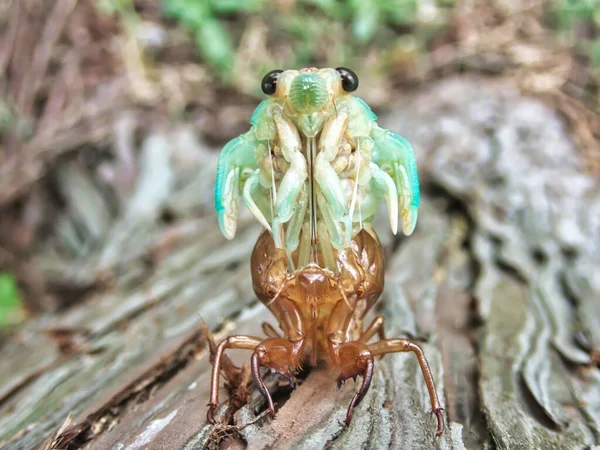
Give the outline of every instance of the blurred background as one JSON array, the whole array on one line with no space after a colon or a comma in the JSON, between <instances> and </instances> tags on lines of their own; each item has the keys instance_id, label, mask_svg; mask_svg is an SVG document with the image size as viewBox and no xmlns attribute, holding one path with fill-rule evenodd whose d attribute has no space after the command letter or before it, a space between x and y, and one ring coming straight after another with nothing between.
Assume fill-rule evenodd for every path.
<instances>
[{"instance_id":1,"label":"blurred background","mask_svg":"<svg viewBox=\"0 0 600 450\"><path fill-rule=\"evenodd\" d=\"M596 180L600 172L600 0L4 0L0 2L0 338L2 371L19 375L2 381L0 411L1 439L23 449L50 436L78 400L61 410L27 442L27 425L41 419L26 412L15 420L8 404L28 392L31 382L70 355L93 355L112 346L102 339L173 295L202 296L207 288L200 280L227 283L231 273L247 275L247 259L257 233L248 214L243 214L237 240L225 248L212 208L217 153L228 140L246 131L251 114L262 97L260 81L268 70L309 67L351 67L361 79L358 93L390 128L415 139L426 198L438 198L448 218L462 210L456 248L483 259L471 236L481 216L467 205L476 189L495 189L514 173L534 184L537 165L548 168L548 185L562 178L561 168L569 167L572 183L550 187L567 194L560 202L534 195L529 211L570 211L586 195L597 200ZM462 187L477 159L463 151L473 143L451 122L459 114L451 104L480 105L465 114L464 130L477 126L492 143L485 150L510 146L496 130L499 123L508 123L515 106L516 156L480 183ZM536 265L552 259L554 244L560 261L570 261L599 244L595 218L561 228L558 237L535 243L528 255ZM584 325L571 332L552 330L584 350L563 351L588 367L600 361L595 323L600 320L598 302L588 309L572 307ZM562 299L597 293L600 284L581 275L567 292L558 287ZM523 216L502 206L494 206L490 216L518 227ZM230 305L222 311L200 313L211 327L240 310ZM436 120L443 116L436 128L445 138L427 140L427 122L411 122L411 116ZM508 264L506 255L494 259L500 268L528 273L524 261ZM500 255L503 228L484 232ZM195 319L192 300L168 306ZM185 290L193 278L177 277L192 265L200 283ZM438 158L427 148L444 148L444 169L439 171ZM546 420L563 422L542 399ZM381 237L389 254L395 251L399 240ZM502 98L502 117L490 113L495 98ZM470 440L480 443L490 438L473 431ZM464 86L489 84L497 87L472 91ZM476 281L469 279L462 290L471 292ZM532 97L541 107L519 102ZM540 237L534 230L523 242ZM77 436L91 436L89 426ZM545 396L532 388L534 399ZM559 309L554 317L568 317Z\"/></svg>"}]
</instances>

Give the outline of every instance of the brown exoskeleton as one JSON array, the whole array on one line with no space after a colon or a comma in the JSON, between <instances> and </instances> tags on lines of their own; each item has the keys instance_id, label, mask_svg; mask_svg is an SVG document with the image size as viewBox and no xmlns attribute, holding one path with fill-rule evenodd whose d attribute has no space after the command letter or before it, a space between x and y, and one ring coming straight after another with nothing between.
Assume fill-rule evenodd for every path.
<instances>
[{"instance_id":1,"label":"brown exoskeleton","mask_svg":"<svg viewBox=\"0 0 600 450\"><path fill-rule=\"evenodd\" d=\"M405 139L376 125L375 116L364 102L351 94L358 85L358 77L348 69L310 69L270 72L263 80L263 91L271 97L260 105L253 116L250 131L230 142L221 153L217 175L216 204L220 225L226 237L232 238L235 232L239 196L243 195L246 204L265 228L252 253L251 266L254 292L279 321L281 333L263 323L266 339L249 336L230 336L218 345L214 361L208 417L211 422L218 403L218 390L221 362L226 349L252 350L251 369L254 382L267 401L270 414L275 415L274 405L260 373L260 367L268 367L293 381L295 373L305 364L316 365L321 359L339 371L338 383L361 375L362 381L347 410L346 423L350 423L354 407L360 403L370 386L376 356L397 352L413 352L417 357L429 392L432 408L437 418L437 436L444 431L443 415L430 368L421 348L409 339L385 339L383 316L379 316L364 330L363 319L382 293L384 282L384 264L381 245L370 223L381 198L387 202L392 230L396 231L400 211L403 232L411 234L415 226L419 201L419 189L414 152ZM376 334L379 340L369 343Z\"/></svg>"}]
</instances>

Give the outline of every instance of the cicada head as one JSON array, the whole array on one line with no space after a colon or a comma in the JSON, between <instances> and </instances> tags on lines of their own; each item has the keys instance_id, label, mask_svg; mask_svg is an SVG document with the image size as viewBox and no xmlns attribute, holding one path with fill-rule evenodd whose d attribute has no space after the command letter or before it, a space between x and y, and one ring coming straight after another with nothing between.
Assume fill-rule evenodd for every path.
<instances>
[{"instance_id":1,"label":"cicada head","mask_svg":"<svg viewBox=\"0 0 600 450\"><path fill-rule=\"evenodd\" d=\"M342 97L347 96L358 87L358 78L353 72L345 68L334 69L330 68L319 69L312 67L299 70L271 71L263 78L262 89L265 94L269 95L272 101L281 105L287 117L293 120L301 129L306 127L313 128L310 124L323 124L335 111L335 103ZM313 134L316 130L312 133L307 129L308 134Z\"/></svg>"}]
</instances>

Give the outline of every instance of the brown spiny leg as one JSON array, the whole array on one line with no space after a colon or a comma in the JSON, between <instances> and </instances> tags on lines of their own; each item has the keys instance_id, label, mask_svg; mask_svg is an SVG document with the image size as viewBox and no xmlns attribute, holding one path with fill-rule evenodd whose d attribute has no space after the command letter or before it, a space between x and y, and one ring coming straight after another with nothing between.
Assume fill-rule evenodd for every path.
<instances>
[{"instance_id":1,"label":"brown spiny leg","mask_svg":"<svg viewBox=\"0 0 600 450\"><path fill-rule=\"evenodd\" d=\"M421 348L416 344L406 339L386 339L367 346L373 356L382 355L390 353L403 352L407 352L412 351L416 355L424 377L429 394L433 412L437 418L437 436L440 436L444 430L444 424L441 405L438 398L431 370L426 358Z\"/></svg>"},{"instance_id":2,"label":"brown spiny leg","mask_svg":"<svg viewBox=\"0 0 600 450\"><path fill-rule=\"evenodd\" d=\"M269 324L263 324L263 329L269 338L263 341L256 347L251 359L251 365L252 373L255 384L268 403L268 409L271 415L275 414L273 402L264 382L260 375L260 367L265 366L279 373L287 378L293 389L295 385L294 374L299 367L303 356L305 340L302 316L293 302L283 297L277 296L265 304L276 317L284 334L283 339Z\"/></svg>"},{"instance_id":3,"label":"brown spiny leg","mask_svg":"<svg viewBox=\"0 0 600 450\"><path fill-rule=\"evenodd\" d=\"M260 374L260 367L267 367L279 373L288 379L292 387L296 387L293 373L299 364L303 348L304 340L300 342L295 343L283 338L269 338L260 343L255 349L251 359L251 368L254 381L258 389L267 401L269 413L274 417L275 413L272 399L264 382Z\"/></svg>"},{"instance_id":4,"label":"brown spiny leg","mask_svg":"<svg viewBox=\"0 0 600 450\"><path fill-rule=\"evenodd\" d=\"M218 399L219 379L221 367L221 361L226 349L238 349L253 350L260 344L261 340L258 338L247 336L230 336L218 345L214 361L211 379L210 400L208 406L207 418L210 423L214 423L214 413L219 404Z\"/></svg>"},{"instance_id":5,"label":"brown spiny leg","mask_svg":"<svg viewBox=\"0 0 600 450\"><path fill-rule=\"evenodd\" d=\"M345 423L349 424L352 418L353 410L362 400L370 386L373 374L374 363L372 354L364 343L359 341L347 341L346 338L349 325L356 308L356 296L348 297L342 294L342 298L333 309L327 326L328 348L332 365L340 368L338 379L338 387L348 379L361 375L363 379L360 387L353 397L348 408Z\"/></svg>"},{"instance_id":6,"label":"brown spiny leg","mask_svg":"<svg viewBox=\"0 0 600 450\"><path fill-rule=\"evenodd\" d=\"M386 339L384 326L385 320L383 316L376 316L375 318L369 326L359 337L358 341L364 343L368 342L376 333L381 341Z\"/></svg>"},{"instance_id":7,"label":"brown spiny leg","mask_svg":"<svg viewBox=\"0 0 600 450\"><path fill-rule=\"evenodd\" d=\"M354 395L347 410L345 422L349 424L352 418L354 408L361 402L369 388L372 380L374 365L374 357L365 345L357 341L348 341L341 345L339 351L340 365L342 369L338 379L338 388L347 379L353 377L355 380L357 375L362 375L362 382L360 388Z\"/></svg>"}]
</instances>

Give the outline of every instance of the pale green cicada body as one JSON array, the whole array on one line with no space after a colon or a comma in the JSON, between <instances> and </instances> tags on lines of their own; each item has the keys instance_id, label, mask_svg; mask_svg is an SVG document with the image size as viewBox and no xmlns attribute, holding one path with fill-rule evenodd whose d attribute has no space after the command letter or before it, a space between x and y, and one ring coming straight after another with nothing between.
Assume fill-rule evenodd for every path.
<instances>
[{"instance_id":1,"label":"pale green cicada body","mask_svg":"<svg viewBox=\"0 0 600 450\"><path fill-rule=\"evenodd\" d=\"M330 69L307 68L300 70L274 71L266 75L262 84L263 92L269 96L256 109L252 117L250 130L229 142L222 151L218 163L215 201L221 230L229 240L235 236L240 196L258 221L272 233L276 247L290 253L299 250L298 267L314 261L317 247L327 267L333 258L327 258L333 251L349 247L354 236L363 229L369 230L380 201L386 201L392 232L397 233L399 215L403 234L410 235L415 228L420 195L416 161L412 147L406 140L395 133L377 126L375 115L364 101L352 94L358 86L358 77L346 68Z\"/></svg>"}]
</instances>

